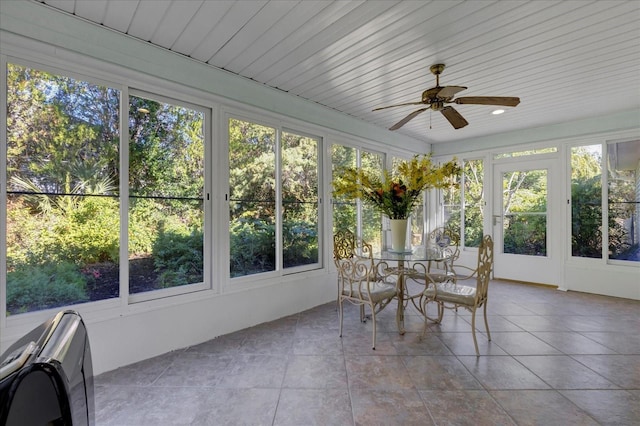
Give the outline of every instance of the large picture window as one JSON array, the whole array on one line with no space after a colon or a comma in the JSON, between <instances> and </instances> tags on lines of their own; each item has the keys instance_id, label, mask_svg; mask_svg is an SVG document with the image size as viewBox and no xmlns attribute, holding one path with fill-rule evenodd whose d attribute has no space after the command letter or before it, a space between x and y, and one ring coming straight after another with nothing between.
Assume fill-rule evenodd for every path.
<instances>
[{"instance_id":1,"label":"large picture window","mask_svg":"<svg viewBox=\"0 0 640 426\"><path fill-rule=\"evenodd\" d=\"M282 135L281 153L282 163L281 172L282 192L283 268L290 268L310 264L318 263L319 231L319 161L318 152L320 144L317 138L284 131Z\"/></svg>"},{"instance_id":2,"label":"large picture window","mask_svg":"<svg viewBox=\"0 0 640 426\"><path fill-rule=\"evenodd\" d=\"M382 248L384 241L381 231L382 227L382 214L370 205L364 204L362 206L361 237L375 248ZM373 173L377 172L382 175L385 165L385 159L384 154L362 150L360 152L360 167L369 173Z\"/></svg>"},{"instance_id":3,"label":"large picture window","mask_svg":"<svg viewBox=\"0 0 640 426\"><path fill-rule=\"evenodd\" d=\"M364 240L375 248L381 249L384 243L382 229L382 215L371 206L351 200L336 198L333 202L333 223L334 233L340 229L348 229L360 235ZM344 168L352 168L359 167L371 174L378 173L382 176L385 162L385 158L383 154L342 145L334 144L331 149L332 169L332 180L340 179L340 170Z\"/></svg>"},{"instance_id":4,"label":"large picture window","mask_svg":"<svg viewBox=\"0 0 640 426\"><path fill-rule=\"evenodd\" d=\"M120 243L119 198L119 90L108 87L10 63L7 68L7 175L6 201L7 298L6 303L8 315L59 307L84 302L119 297L119 247Z\"/></svg>"},{"instance_id":5,"label":"large picture window","mask_svg":"<svg viewBox=\"0 0 640 426\"><path fill-rule=\"evenodd\" d=\"M608 165L607 176L608 226L608 251L610 260L616 260L640 262L640 140L632 140L608 143L607 148Z\"/></svg>"},{"instance_id":6,"label":"large picture window","mask_svg":"<svg viewBox=\"0 0 640 426\"><path fill-rule=\"evenodd\" d=\"M354 200L350 200L342 198L332 198L332 204L333 226L333 234L342 229L349 229L353 231L357 230L357 204ZM354 168L357 164L357 157L358 153L356 148L351 147L338 144L333 144L331 148L331 158L332 174L331 178L332 182L340 178L340 170L344 168Z\"/></svg>"},{"instance_id":7,"label":"large picture window","mask_svg":"<svg viewBox=\"0 0 640 426\"><path fill-rule=\"evenodd\" d=\"M276 252L275 237L276 213L276 130L270 127L235 119L229 119L229 172L230 246L230 277L237 277L276 270Z\"/></svg>"},{"instance_id":8,"label":"large picture window","mask_svg":"<svg viewBox=\"0 0 640 426\"><path fill-rule=\"evenodd\" d=\"M204 283L204 202L205 132L206 110L156 96L135 94L129 97L128 108L121 101L121 91L105 85L15 64L7 64L6 225L6 312L10 315L114 298L168 288ZM121 143L121 135L127 133L120 125L122 113L128 114L128 143ZM123 241L128 241L128 262L121 262ZM126 223L121 223L121 208L129 208ZM122 288L119 279L128 276L129 286ZM123 182L121 166L127 169L128 182ZM122 190L129 193L128 200L121 199ZM128 155L122 157L122 149L129 147Z\"/></svg>"},{"instance_id":9,"label":"large picture window","mask_svg":"<svg viewBox=\"0 0 640 426\"><path fill-rule=\"evenodd\" d=\"M602 144L574 147L571 150L571 256L595 258L602 258Z\"/></svg>"},{"instance_id":10,"label":"large picture window","mask_svg":"<svg viewBox=\"0 0 640 426\"><path fill-rule=\"evenodd\" d=\"M640 140L631 140L606 143L606 154L603 154L603 144L576 146L571 149L571 238L572 256L605 259L613 261L623 261L640 262ZM603 157L606 158L606 168L603 168Z\"/></svg>"},{"instance_id":11,"label":"large picture window","mask_svg":"<svg viewBox=\"0 0 640 426\"><path fill-rule=\"evenodd\" d=\"M320 225L319 220L319 202L320 138L301 134L291 131L282 131L273 127L231 117L228 122L229 130L229 192L230 274L232 278L256 274L319 264Z\"/></svg>"},{"instance_id":12,"label":"large picture window","mask_svg":"<svg viewBox=\"0 0 640 426\"><path fill-rule=\"evenodd\" d=\"M147 95L129 96L129 212L128 217L129 292L133 294L203 282L204 260L204 130L205 114L194 107L181 105L172 100L154 100Z\"/></svg>"},{"instance_id":13,"label":"large picture window","mask_svg":"<svg viewBox=\"0 0 640 426\"><path fill-rule=\"evenodd\" d=\"M482 159L463 160L463 172L460 181L460 185L443 190L443 219L445 226L457 232L461 237L461 246L478 248L484 233L483 225L484 215L484 163Z\"/></svg>"}]
</instances>

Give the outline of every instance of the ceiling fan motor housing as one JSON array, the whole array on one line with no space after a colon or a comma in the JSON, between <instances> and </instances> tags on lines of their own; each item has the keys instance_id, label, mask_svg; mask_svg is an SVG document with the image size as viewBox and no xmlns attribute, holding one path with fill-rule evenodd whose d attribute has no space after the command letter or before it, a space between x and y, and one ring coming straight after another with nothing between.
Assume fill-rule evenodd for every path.
<instances>
[{"instance_id":1,"label":"ceiling fan motor housing","mask_svg":"<svg viewBox=\"0 0 640 426\"><path fill-rule=\"evenodd\" d=\"M437 94L439 93L442 88L438 86L425 90L422 94L422 102L424 103L428 103L433 102L438 100Z\"/></svg>"},{"instance_id":2,"label":"ceiling fan motor housing","mask_svg":"<svg viewBox=\"0 0 640 426\"><path fill-rule=\"evenodd\" d=\"M435 101L432 101L430 105L431 109L435 111L441 111L444 107L444 102L439 100Z\"/></svg>"}]
</instances>

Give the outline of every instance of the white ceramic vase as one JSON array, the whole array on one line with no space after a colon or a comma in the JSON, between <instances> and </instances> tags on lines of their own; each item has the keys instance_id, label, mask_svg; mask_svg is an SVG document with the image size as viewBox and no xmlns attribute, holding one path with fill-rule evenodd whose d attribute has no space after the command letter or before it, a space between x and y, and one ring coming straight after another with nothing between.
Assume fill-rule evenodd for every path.
<instances>
[{"instance_id":1,"label":"white ceramic vase","mask_svg":"<svg viewBox=\"0 0 640 426\"><path fill-rule=\"evenodd\" d=\"M391 250L395 252L404 252L406 248L405 246L406 242L407 227L408 219L390 219L391 239Z\"/></svg>"}]
</instances>

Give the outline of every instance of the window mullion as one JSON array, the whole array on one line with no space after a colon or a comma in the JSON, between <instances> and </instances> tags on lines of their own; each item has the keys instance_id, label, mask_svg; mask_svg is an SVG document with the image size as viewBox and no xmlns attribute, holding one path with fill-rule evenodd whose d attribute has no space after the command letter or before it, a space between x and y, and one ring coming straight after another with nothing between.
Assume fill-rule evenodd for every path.
<instances>
[{"instance_id":1,"label":"window mullion","mask_svg":"<svg viewBox=\"0 0 640 426\"><path fill-rule=\"evenodd\" d=\"M276 271L283 271L283 215L282 190L282 165L283 161L282 138L282 128L276 128L275 154L275 174L274 178L275 186L275 238L276 250L275 254L276 258Z\"/></svg>"},{"instance_id":2,"label":"window mullion","mask_svg":"<svg viewBox=\"0 0 640 426\"><path fill-rule=\"evenodd\" d=\"M129 204L129 134L128 130L129 112L129 94L128 87L123 87L121 91L120 104L120 121L119 125L120 141L120 180L119 184L120 202L120 240L119 255L120 259L119 272L119 288L120 302L121 306L126 306L129 302L129 270L128 253L129 241L128 234L129 222L128 218Z\"/></svg>"}]
</instances>

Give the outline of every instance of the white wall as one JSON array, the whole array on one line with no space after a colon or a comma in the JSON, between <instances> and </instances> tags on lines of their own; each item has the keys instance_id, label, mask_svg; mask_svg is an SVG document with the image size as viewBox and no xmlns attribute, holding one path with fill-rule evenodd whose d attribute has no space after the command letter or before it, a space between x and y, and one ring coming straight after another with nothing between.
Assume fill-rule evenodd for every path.
<instances>
[{"instance_id":1,"label":"white wall","mask_svg":"<svg viewBox=\"0 0 640 426\"><path fill-rule=\"evenodd\" d=\"M200 343L225 334L294 314L334 300L336 296L336 276L326 270L322 270L262 282L258 281L253 289L217 295L212 289L148 302L123 306L115 300L72 306L83 317L88 330L92 352L94 373L99 374L135 362ZM4 352L13 342L58 311L53 310L30 313L8 318L5 327L0 328L0 353Z\"/></svg>"},{"instance_id":2,"label":"white wall","mask_svg":"<svg viewBox=\"0 0 640 426\"><path fill-rule=\"evenodd\" d=\"M303 276L283 282L276 282L250 290L228 294L201 296L194 300L160 308L128 313L117 317L112 317L101 320L87 320L95 372L99 373L174 350L197 344L228 333L290 315L330 301L335 300L336 277L325 272Z\"/></svg>"},{"instance_id":3,"label":"white wall","mask_svg":"<svg viewBox=\"0 0 640 426\"><path fill-rule=\"evenodd\" d=\"M640 270L637 265L631 266L609 265L602 262L594 262L587 259L576 259L565 262L564 273L565 290L570 290L640 300Z\"/></svg>"}]
</instances>

